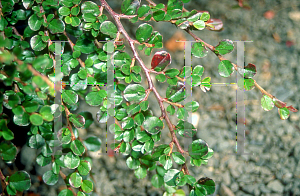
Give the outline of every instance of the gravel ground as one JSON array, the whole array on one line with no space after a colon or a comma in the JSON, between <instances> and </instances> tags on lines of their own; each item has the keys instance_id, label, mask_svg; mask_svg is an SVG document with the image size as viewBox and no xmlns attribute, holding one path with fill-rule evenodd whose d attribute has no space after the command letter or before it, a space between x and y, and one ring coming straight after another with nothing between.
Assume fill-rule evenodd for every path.
<instances>
[{"instance_id":1,"label":"gravel ground","mask_svg":"<svg viewBox=\"0 0 300 196\"><path fill-rule=\"evenodd\" d=\"M265 195L266 196L289 195L293 196L300 195L300 135L299 112L290 114L289 119L284 121L280 119L276 108L268 112L263 111L260 105L261 93L256 89L244 93L245 99L246 132L245 141L245 152L255 154L238 156L229 154L235 152L236 116L235 102L236 98L236 88L213 86L210 92L204 93L198 88L193 89L193 99L199 101L200 105L198 112L193 114L198 131L197 137L205 140L215 153L206 165L198 167L189 166L190 173L197 179L205 176L216 180L216 191L214 195L227 196ZM213 18L220 18L224 23L224 30L220 32L213 32L206 30L194 33L211 45L217 45L221 39L242 40L250 40L254 41L245 44L245 62L256 64L257 74L254 78L264 89L281 100L299 109L300 98L299 93L299 86L300 70L297 66L299 61L300 45L300 2L296 0L279 0L247 1L252 9L231 9L237 2L233 0L194 0L186 5L187 10L196 9L209 11ZM125 163L126 157L121 156L109 157L95 154L93 156L93 171L95 175L97 195L103 196L118 195L163 195L163 190L152 187L150 180L154 173L149 172L145 179L138 180ZM203 65L205 69L204 76L211 76L213 83L226 83L235 82L235 74L229 78L222 78L218 73L217 68L219 61L217 57L210 53L205 59L192 59L192 65ZM34 161L36 153L31 148L23 147L21 160L25 166L25 170L37 172L33 175L41 175L49 168L40 168ZM166 23L151 23L164 37L164 41L169 40L178 29L174 26ZM41 195L57 195L60 186L49 186L37 184L31 189ZM104 133L105 125L94 124L88 131L80 129L80 133L83 138L93 132L97 134L105 141ZM184 60L184 50L171 53L174 62L169 67L177 68L182 67ZM160 111L156 109L158 105L154 96L150 95L149 100L155 115L160 115ZM167 129L163 129L161 143L170 143L170 137ZM134 33L139 23L131 26L124 20L124 26L130 33ZM236 63L236 50L224 57ZM166 85L156 84L161 95L165 94ZM274 17L270 19L265 18L264 13L271 10L274 12ZM109 4L115 8L119 7L120 1L110 0ZM85 105L81 104L78 112L86 109ZM143 57L148 66L151 58ZM185 34L187 40L193 40L189 35ZM174 125L177 118L171 118ZM106 152L104 142L102 152ZM89 110L95 114L97 110ZM34 178L33 183L39 180ZM183 188L187 193L187 187Z\"/></svg>"}]
</instances>

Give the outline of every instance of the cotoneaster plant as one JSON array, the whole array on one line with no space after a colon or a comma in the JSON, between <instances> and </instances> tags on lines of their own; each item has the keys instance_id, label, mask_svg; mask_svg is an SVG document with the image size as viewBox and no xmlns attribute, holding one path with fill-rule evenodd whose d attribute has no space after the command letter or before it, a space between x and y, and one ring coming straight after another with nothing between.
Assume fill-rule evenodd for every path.
<instances>
[{"instance_id":1,"label":"cotoneaster plant","mask_svg":"<svg viewBox=\"0 0 300 196\"><path fill-rule=\"evenodd\" d=\"M188 185L190 196L212 195L215 191L215 180L205 177L197 179L190 175L186 160L189 156L191 166L206 164L213 155L213 151L204 140L198 139L189 144L188 152L184 150L177 137L192 137L198 131L185 117L191 112L197 111L199 106L198 101L192 101L184 105L179 103L186 98L185 87L186 81L191 81L194 88L199 86L205 93L211 89L210 77L202 78L204 67L195 65L188 76L184 66L181 70L167 68L171 61L171 55L163 49L163 36L147 22L151 21L171 23L191 35L197 42L193 43L191 50L192 56L199 58L205 57L209 51L214 53L220 60L218 67L219 74L224 77L230 77L235 70L244 77L237 83L239 87L248 91L256 87L262 92L261 105L264 110L269 111L276 105L281 119L287 119L290 112L298 112L295 108L281 101L263 89L253 78L256 73L256 66L250 63L242 68L222 57L234 50L233 42L227 39L221 40L217 46L212 46L198 37L192 32L206 29L214 31L222 30L223 24L221 20L212 18L208 11L186 10L183 5L191 0L169 0L167 4L156 4L152 1L124 0L121 7L122 13L116 13L105 0L97 2L74 0L2 0L0 6L0 61L1 97L0 134L1 138L0 153L2 160L8 164L13 164L18 152L16 146L10 141L19 136L13 133L7 125L12 120L17 126L29 126L27 143L30 148L39 149L36 161L41 167L51 164L51 170L45 172L42 178L47 185L55 185L61 177L65 182L67 188L59 192L58 196L83 196L95 192L95 183L92 173L92 160L88 155L88 151L99 151L101 144L100 138L93 136L82 139L77 132L79 128L88 128L96 120L101 123L106 123L110 116L114 117L114 123L109 128L113 133L117 144L110 146L115 151L127 156L126 165L133 170L137 178L142 179L152 170L156 173L151 179L152 186L165 188L165 195L185 195L184 191L177 188ZM0 169L3 195L13 195L30 189L31 183L30 175L25 171L17 171L5 177ZM107 84L109 65L113 65L115 86L113 94L114 111L108 110L110 93L106 92L106 87L98 84ZM79 97L91 106L101 108L95 117L89 112L76 113ZM154 116L149 105L148 98L150 93L154 94L159 104L161 112L161 116ZM135 37L130 37L123 26L122 20L128 20L132 23L143 21L135 31ZM159 94L149 74L154 74L157 81L169 83L166 94ZM169 129L172 138L169 143L160 145L155 144L161 139L161 131L166 125ZM54 132L55 120L63 117L65 120L58 132ZM58 86L56 78L61 70L63 82L68 80L70 85ZM140 56L141 51L152 58L151 65L145 64ZM61 87L61 104L56 104L55 99ZM61 55L61 69L55 71L57 59ZM55 52L58 47L57 40L64 41L61 45L61 54ZM169 116L177 114L178 122L171 122ZM125 52L126 42L131 52ZM147 82L146 86L141 85L143 81ZM55 150L59 145L62 150ZM142 81L141 73L145 75ZM113 19L108 21L109 16ZM168 106L164 106L164 101ZM71 40L75 37L76 41Z\"/></svg>"}]
</instances>

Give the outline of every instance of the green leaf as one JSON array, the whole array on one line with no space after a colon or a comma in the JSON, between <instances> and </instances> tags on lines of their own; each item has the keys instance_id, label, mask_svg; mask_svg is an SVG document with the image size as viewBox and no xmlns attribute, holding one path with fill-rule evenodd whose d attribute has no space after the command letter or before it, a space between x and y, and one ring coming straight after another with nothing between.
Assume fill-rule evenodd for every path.
<instances>
[{"instance_id":1,"label":"green leaf","mask_svg":"<svg viewBox=\"0 0 300 196\"><path fill-rule=\"evenodd\" d=\"M188 137L190 138L194 136L196 134L197 130L193 125L193 124L186 121L181 120L177 123L176 128L176 132L178 132L178 134L184 137Z\"/></svg>"},{"instance_id":2,"label":"green leaf","mask_svg":"<svg viewBox=\"0 0 300 196\"><path fill-rule=\"evenodd\" d=\"M36 112L39 106L39 104L35 101L26 101L22 103L23 107L24 107L25 111L29 113Z\"/></svg>"},{"instance_id":3,"label":"green leaf","mask_svg":"<svg viewBox=\"0 0 300 196\"><path fill-rule=\"evenodd\" d=\"M164 176L164 181L168 186L175 187L176 185L176 179L178 176L180 172L179 170L175 169L171 169L167 171Z\"/></svg>"},{"instance_id":4,"label":"green leaf","mask_svg":"<svg viewBox=\"0 0 300 196\"><path fill-rule=\"evenodd\" d=\"M131 102L129 101L135 102L139 102L144 98L146 94L145 95L145 91L144 87L138 84L131 84L129 85L128 85L124 91L124 97L127 101Z\"/></svg>"},{"instance_id":5,"label":"green leaf","mask_svg":"<svg viewBox=\"0 0 300 196\"><path fill-rule=\"evenodd\" d=\"M164 74L160 74L156 76L156 78L158 81L163 83L164 81L165 83L166 78Z\"/></svg>"},{"instance_id":6,"label":"green leaf","mask_svg":"<svg viewBox=\"0 0 300 196\"><path fill-rule=\"evenodd\" d=\"M91 1L88 1L84 2L81 6L81 10L82 14L87 14L89 13L95 15L93 16L97 16L101 13L100 12L99 8L97 4Z\"/></svg>"},{"instance_id":7,"label":"green leaf","mask_svg":"<svg viewBox=\"0 0 300 196\"><path fill-rule=\"evenodd\" d=\"M16 195L17 191L14 187L15 186L13 186L9 184L8 184L6 188L7 193L10 195Z\"/></svg>"},{"instance_id":8,"label":"green leaf","mask_svg":"<svg viewBox=\"0 0 300 196\"><path fill-rule=\"evenodd\" d=\"M42 37L39 35L34 35L30 40L30 44L31 48L35 51L40 51L44 49L47 45L47 43L43 42Z\"/></svg>"},{"instance_id":9,"label":"green leaf","mask_svg":"<svg viewBox=\"0 0 300 196\"><path fill-rule=\"evenodd\" d=\"M138 8L138 17L140 17L140 18L144 16L145 14L149 12L150 8L148 5L142 5L142 6Z\"/></svg>"},{"instance_id":10,"label":"green leaf","mask_svg":"<svg viewBox=\"0 0 300 196\"><path fill-rule=\"evenodd\" d=\"M43 174L43 178L42 176L44 182L48 185L55 185L58 181L59 174L52 173L54 172L51 170L48 171Z\"/></svg>"},{"instance_id":11,"label":"green leaf","mask_svg":"<svg viewBox=\"0 0 300 196\"><path fill-rule=\"evenodd\" d=\"M194 140L189 146L188 151L190 156L195 159L200 159L200 158L208 153L208 148L207 144L204 140L198 139L199 140Z\"/></svg>"},{"instance_id":12,"label":"green leaf","mask_svg":"<svg viewBox=\"0 0 300 196\"><path fill-rule=\"evenodd\" d=\"M99 150L100 150L101 146L101 142L100 138L99 138L95 136L91 136L89 137L83 141L84 144L89 151L95 152Z\"/></svg>"},{"instance_id":13,"label":"green leaf","mask_svg":"<svg viewBox=\"0 0 300 196\"><path fill-rule=\"evenodd\" d=\"M121 9L122 13L126 15L134 15L136 11L136 10L138 6L139 8L140 2L133 0L124 0L122 4Z\"/></svg>"},{"instance_id":14,"label":"green leaf","mask_svg":"<svg viewBox=\"0 0 300 196\"><path fill-rule=\"evenodd\" d=\"M169 68L166 72L165 70L165 75L171 78L173 78L179 74L179 70L174 68L170 69Z\"/></svg>"},{"instance_id":15,"label":"green leaf","mask_svg":"<svg viewBox=\"0 0 300 196\"><path fill-rule=\"evenodd\" d=\"M140 163L139 159L136 159L130 156L130 157L127 158L126 163L128 167L128 168L132 169L136 169L139 168L140 164Z\"/></svg>"},{"instance_id":16,"label":"green leaf","mask_svg":"<svg viewBox=\"0 0 300 196\"><path fill-rule=\"evenodd\" d=\"M196 65L198 66L195 66L192 73L193 75L197 75L201 77L202 76L204 71L204 67L200 65Z\"/></svg>"},{"instance_id":17,"label":"green leaf","mask_svg":"<svg viewBox=\"0 0 300 196\"><path fill-rule=\"evenodd\" d=\"M29 140L29 143L28 143L31 148L39 149L40 148L45 144L45 141L43 137L39 134L34 134L36 135L32 135Z\"/></svg>"},{"instance_id":18,"label":"green leaf","mask_svg":"<svg viewBox=\"0 0 300 196\"><path fill-rule=\"evenodd\" d=\"M13 119L14 123L19 126L26 126L30 124L29 120L29 116L30 117L28 113L25 113L21 116L17 116L15 115Z\"/></svg>"},{"instance_id":19,"label":"green leaf","mask_svg":"<svg viewBox=\"0 0 300 196\"><path fill-rule=\"evenodd\" d=\"M62 95L61 95L64 102L68 104L69 105L75 105L78 101L78 94L75 92L71 90L63 90L62 93Z\"/></svg>"},{"instance_id":20,"label":"green leaf","mask_svg":"<svg viewBox=\"0 0 300 196\"><path fill-rule=\"evenodd\" d=\"M64 158L64 163L66 167L70 169L74 169L78 167L80 163L80 159L79 156L75 155L71 152L69 152L68 154L67 152L67 156L66 154Z\"/></svg>"},{"instance_id":21,"label":"green leaf","mask_svg":"<svg viewBox=\"0 0 300 196\"><path fill-rule=\"evenodd\" d=\"M219 74L224 77L228 77L233 73L234 69L233 65L232 64L229 60L224 60L220 62L218 67L219 71Z\"/></svg>"},{"instance_id":22,"label":"green leaf","mask_svg":"<svg viewBox=\"0 0 300 196\"><path fill-rule=\"evenodd\" d=\"M43 106L39 111L39 112L44 120L49 121L53 121L54 117L51 110L51 107L47 105Z\"/></svg>"},{"instance_id":23,"label":"green leaf","mask_svg":"<svg viewBox=\"0 0 300 196\"><path fill-rule=\"evenodd\" d=\"M39 17L35 14L33 14L28 20L28 26L29 26L31 30L36 31L38 31L40 28L42 24L42 18Z\"/></svg>"},{"instance_id":24,"label":"green leaf","mask_svg":"<svg viewBox=\"0 0 300 196\"><path fill-rule=\"evenodd\" d=\"M161 10L157 10L159 11L155 11L153 14L153 18L157 21L163 21L165 17L165 11Z\"/></svg>"},{"instance_id":25,"label":"green leaf","mask_svg":"<svg viewBox=\"0 0 300 196\"><path fill-rule=\"evenodd\" d=\"M117 27L110 21L106 21L102 23L100 27L100 31L104 34L106 34L113 38L116 38L116 34L118 31Z\"/></svg>"},{"instance_id":26,"label":"green leaf","mask_svg":"<svg viewBox=\"0 0 300 196\"><path fill-rule=\"evenodd\" d=\"M243 68L245 69L238 68L238 72L245 78L253 78L255 75L257 71L256 70L256 66L253 64L252 63L248 63L248 65Z\"/></svg>"},{"instance_id":27,"label":"green leaf","mask_svg":"<svg viewBox=\"0 0 300 196\"><path fill-rule=\"evenodd\" d=\"M77 140L72 141L70 147L74 154L80 156L85 152L85 149L83 145L80 140L79 140L75 139Z\"/></svg>"},{"instance_id":28,"label":"green leaf","mask_svg":"<svg viewBox=\"0 0 300 196\"><path fill-rule=\"evenodd\" d=\"M29 119L30 121L33 125L37 125L38 126L43 124L43 119L41 115L39 114L31 114Z\"/></svg>"},{"instance_id":29,"label":"green leaf","mask_svg":"<svg viewBox=\"0 0 300 196\"><path fill-rule=\"evenodd\" d=\"M67 7L60 7L58 11L60 15L65 16L69 15L70 13L70 9Z\"/></svg>"},{"instance_id":30,"label":"green leaf","mask_svg":"<svg viewBox=\"0 0 300 196\"><path fill-rule=\"evenodd\" d=\"M17 154L17 150L16 146L12 145L14 144L8 141L3 141L5 142L1 142L0 147L0 155L4 161L10 161L14 160Z\"/></svg>"},{"instance_id":31,"label":"green leaf","mask_svg":"<svg viewBox=\"0 0 300 196\"><path fill-rule=\"evenodd\" d=\"M78 114L71 114L67 117L69 117L69 119L73 124L76 128L82 128L84 126L85 122L85 118L82 116Z\"/></svg>"},{"instance_id":32,"label":"green leaf","mask_svg":"<svg viewBox=\"0 0 300 196\"><path fill-rule=\"evenodd\" d=\"M181 165L185 163L185 158L184 157L181 153L177 152L172 152L172 157L175 162L176 163L180 165Z\"/></svg>"},{"instance_id":33,"label":"green leaf","mask_svg":"<svg viewBox=\"0 0 300 196\"><path fill-rule=\"evenodd\" d=\"M67 189L65 189L61 191L58 195L59 196L74 196L71 190Z\"/></svg>"},{"instance_id":34,"label":"green leaf","mask_svg":"<svg viewBox=\"0 0 300 196\"><path fill-rule=\"evenodd\" d=\"M48 27L50 31L52 34L63 33L65 30L65 25L63 21L59 19L54 19L49 23Z\"/></svg>"},{"instance_id":35,"label":"green leaf","mask_svg":"<svg viewBox=\"0 0 300 196\"><path fill-rule=\"evenodd\" d=\"M147 101L143 101L140 103L141 109L142 110L144 111L148 110L149 106L149 102L146 100Z\"/></svg>"},{"instance_id":36,"label":"green leaf","mask_svg":"<svg viewBox=\"0 0 300 196\"><path fill-rule=\"evenodd\" d=\"M150 25L146 23L142 23L144 24L141 24L138 28L136 32L136 37L137 41L141 42L140 43L144 42L149 39L153 31L153 27Z\"/></svg>"},{"instance_id":37,"label":"green leaf","mask_svg":"<svg viewBox=\"0 0 300 196\"><path fill-rule=\"evenodd\" d=\"M185 105L185 109L190 112L190 111L195 112L197 111L199 107L199 103L195 101L192 101L190 102Z\"/></svg>"},{"instance_id":38,"label":"green leaf","mask_svg":"<svg viewBox=\"0 0 300 196\"><path fill-rule=\"evenodd\" d=\"M206 92L206 90L209 91L211 87L210 80L211 82L211 78L209 77L207 77L203 79L201 83L200 87L203 92Z\"/></svg>"},{"instance_id":39,"label":"green leaf","mask_svg":"<svg viewBox=\"0 0 300 196\"><path fill-rule=\"evenodd\" d=\"M278 108L278 112L280 116L281 121L282 120L286 120L289 116L289 110L285 107L283 108Z\"/></svg>"},{"instance_id":40,"label":"green leaf","mask_svg":"<svg viewBox=\"0 0 300 196\"><path fill-rule=\"evenodd\" d=\"M204 45L204 44L201 43L201 42L197 42L193 44L191 50L192 55L198 58L202 58L206 56L208 52L208 51Z\"/></svg>"},{"instance_id":41,"label":"green leaf","mask_svg":"<svg viewBox=\"0 0 300 196\"><path fill-rule=\"evenodd\" d=\"M169 170L172 166L172 162L171 157L166 155L163 155L159 157L159 161L163 166L165 170Z\"/></svg>"},{"instance_id":42,"label":"green leaf","mask_svg":"<svg viewBox=\"0 0 300 196\"><path fill-rule=\"evenodd\" d=\"M163 177L157 174L156 174L152 176L151 181L152 185L157 188L159 188L164 184L164 180Z\"/></svg>"},{"instance_id":43,"label":"green leaf","mask_svg":"<svg viewBox=\"0 0 300 196\"><path fill-rule=\"evenodd\" d=\"M93 191L93 183L89 180L83 180L81 187L81 188L85 193L89 193Z\"/></svg>"},{"instance_id":44,"label":"green leaf","mask_svg":"<svg viewBox=\"0 0 300 196\"><path fill-rule=\"evenodd\" d=\"M80 174L76 172L75 172L73 173L72 173L69 179L69 182L71 186L75 188L79 188L82 184L82 178Z\"/></svg>"},{"instance_id":45,"label":"green leaf","mask_svg":"<svg viewBox=\"0 0 300 196\"><path fill-rule=\"evenodd\" d=\"M89 174L89 173L91 170L91 166L90 162L89 162L85 160L81 160L80 163L79 167L78 165L78 170L79 174L84 176Z\"/></svg>"},{"instance_id":46,"label":"green leaf","mask_svg":"<svg viewBox=\"0 0 300 196\"><path fill-rule=\"evenodd\" d=\"M205 190L205 195L209 195L214 194L215 190L215 183L212 179L205 177L200 179L199 179L196 184L195 187L200 190L203 189Z\"/></svg>"},{"instance_id":47,"label":"green leaf","mask_svg":"<svg viewBox=\"0 0 300 196\"><path fill-rule=\"evenodd\" d=\"M9 178L9 184L14 187L17 191L22 191L30 189L31 183L30 177L28 173L24 171L17 171L16 173L12 174Z\"/></svg>"},{"instance_id":48,"label":"green leaf","mask_svg":"<svg viewBox=\"0 0 300 196\"><path fill-rule=\"evenodd\" d=\"M206 12L202 13L202 15L200 16L200 20L207 21L210 19L210 14Z\"/></svg>"},{"instance_id":49,"label":"green leaf","mask_svg":"<svg viewBox=\"0 0 300 196\"><path fill-rule=\"evenodd\" d=\"M248 79L240 78L238 82L238 85L241 90L246 89L244 90L248 91L252 90L255 86L254 80L250 78L251 79Z\"/></svg>"},{"instance_id":50,"label":"green leaf","mask_svg":"<svg viewBox=\"0 0 300 196\"><path fill-rule=\"evenodd\" d=\"M201 30L203 30L205 27L205 22L202 20L197 20L197 21L193 23L193 25L196 29Z\"/></svg>"},{"instance_id":51,"label":"green leaf","mask_svg":"<svg viewBox=\"0 0 300 196\"><path fill-rule=\"evenodd\" d=\"M141 126L143 123L145 119L144 115L142 113L138 113L134 118L134 122L139 126Z\"/></svg>"},{"instance_id":52,"label":"green leaf","mask_svg":"<svg viewBox=\"0 0 300 196\"><path fill-rule=\"evenodd\" d=\"M147 170L144 166L140 166L139 168L134 171L135 176L139 179L141 179L145 178L147 174Z\"/></svg>"},{"instance_id":53,"label":"green leaf","mask_svg":"<svg viewBox=\"0 0 300 196\"><path fill-rule=\"evenodd\" d=\"M263 95L263 97L261 99L261 104L262 108L266 111L270 111L274 106L274 104L272 98L271 98L268 96L267 95Z\"/></svg>"},{"instance_id":54,"label":"green leaf","mask_svg":"<svg viewBox=\"0 0 300 196\"><path fill-rule=\"evenodd\" d=\"M103 96L102 98L99 92L101 92L99 91L97 92L90 92L86 95L85 100L86 98L86 103L87 103L91 106L98 106L102 103L103 99Z\"/></svg>"},{"instance_id":55,"label":"green leaf","mask_svg":"<svg viewBox=\"0 0 300 196\"><path fill-rule=\"evenodd\" d=\"M143 126L147 132L153 135L153 134L157 134L163 127L164 126L162 121L157 117L153 116L148 118L144 121Z\"/></svg>"},{"instance_id":56,"label":"green leaf","mask_svg":"<svg viewBox=\"0 0 300 196\"><path fill-rule=\"evenodd\" d=\"M170 113L170 115L174 115L175 113L175 107L173 105L169 105L166 110L168 110L166 111Z\"/></svg>"},{"instance_id":57,"label":"green leaf","mask_svg":"<svg viewBox=\"0 0 300 196\"><path fill-rule=\"evenodd\" d=\"M220 42L219 43L215 48L215 53L218 54L224 55L232 52L234 48L234 45L232 41L228 39L225 39Z\"/></svg>"},{"instance_id":58,"label":"green leaf","mask_svg":"<svg viewBox=\"0 0 300 196\"><path fill-rule=\"evenodd\" d=\"M136 131L136 139L140 142L145 143L145 142L150 140L151 138L151 136L144 131Z\"/></svg>"},{"instance_id":59,"label":"green leaf","mask_svg":"<svg viewBox=\"0 0 300 196\"><path fill-rule=\"evenodd\" d=\"M170 101L174 102L178 102L182 101L186 97L185 88L184 84L180 82L178 82L176 86L168 86L168 87L166 91L166 99L167 97Z\"/></svg>"},{"instance_id":60,"label":"green leaf","mask_svg":"<svg viewBox=\"0 0 300 196\"><path fill-rule=\"evenodd\" d=\"M93 51L94 53L94 46L95 46L93 42L90 40L86 38L79 38L79 40L78 38L74 47L74 50L81 51L81 53L88 54L92 53ZM75 75L74 73L73 75Z\"/></svg>"},{"instance_id":61,"label":"green leaf","mask_svg":"<svg viewBox=\"0 0 300 196\"><path fill-rule=\"evenodd\" d=\"M73 16L77 16L79 13L80 9L77 5L77 7L72 7L71 12L71 13Z\"/></svg>"}]
</instances>

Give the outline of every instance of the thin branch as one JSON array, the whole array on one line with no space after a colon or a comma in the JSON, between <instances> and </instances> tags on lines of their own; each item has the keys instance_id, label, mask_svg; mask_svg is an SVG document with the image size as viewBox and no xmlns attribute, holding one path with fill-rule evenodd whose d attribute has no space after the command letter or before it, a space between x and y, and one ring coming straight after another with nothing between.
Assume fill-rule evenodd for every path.
<instances>
[{"instance_id":1,"label":"thin branch","mask_svg":"<svg viewBox=\"0 0 300 196\"><path fill-rule=\"evenodd\" d=\"M32 72L34 74L32 75L39 76L48 84L46 85L51 86L49 87L54 88L54 85L52 81L50 81L50 79L46 76L35 70L32 66L33 65L28 64L27 66L28 70ZM23 64L23 62L19 60L17 60L17 61L19 65Z\"/></svg>"},{"instance_id":2,"label":"thin branch","mask_svg":"<svg viewBox=\"0 0 300 196\"><path fill-rule=\"evenodd\" d=\"M167 98L162 99L163 101L172 105L175 106L176 106L180 108L181 108L185 107L181 104L168 101Z\"/></svg>"},{"instance_id":3,"label":"thin branch","mask_svg":"<svg viewBox=\"0 0 300 196\"><path fill-rule=\"evenodd\" d=\"M72 142L73 141L76 139L76 138L72 129L72 125L70 121L69 120L69 115L71 114L67 107L63 104L63 105L65 109L66 116L68 125L71 135Z\"/></svg>"},{"instance_id":4,"label":"thin branch","mask_svg":"<svg viewBox=\"0 0 300 196\"><path fill-rule=\"evenodd\" d=\"M138 62L142 68L145 73L148 82L149 90L150 91L152 90L156 97L159 103L162 114L162 115L165 119L169 128L170 132L172 136L172 140L175 144L179 152L182 154L186 153L182 148L178 140L174 131L174 127L167 114L164 106L162 98L157 91L153 84L152 80L150 76L150 70L146 67L144 63L140 57L136 49L135 48L135 40L132 39L128 34L120 21L120 15L114 12L112 9L105 0L99 0L101 1L101 3L113 18L120 32L122 33L129 43L131 49L135 58ZM187 167L186 166L185 169L187 173L188 171Z\"/></svg>"}]
</instances>

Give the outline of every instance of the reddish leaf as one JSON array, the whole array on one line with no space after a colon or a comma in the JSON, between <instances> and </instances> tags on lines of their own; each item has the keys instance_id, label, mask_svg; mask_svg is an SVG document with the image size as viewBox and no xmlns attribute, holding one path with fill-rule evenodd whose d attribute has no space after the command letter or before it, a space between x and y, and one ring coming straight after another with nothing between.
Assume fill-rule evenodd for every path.
<instances>
[{"instance_id":1,"label":"reddish leaf","mask_svg":"<svg viewBox=\"0 0 300 196\"><path fill-rule=\"evenodd\" d=\"M299 110L295 109L291 104L290 106L285 107L290 111L293 112L297 112Z\"/></svg>"},{"instance_id":2,"label":"reddish leaf","mask_svg":"<svg viewBox=\"0 0 300 196\"><path fill-rule=\"evenodd\" d=\"M151 66L151 68L157 70L157 71L161 71L165 69L170 63L171 65L171 56L168 52L164 51L159 51L155 53L152 59Z\"/></svg>"},{"instance_id":3,"label":"reddish leaf","mask_svg":"<svg viewBox=\"0 0 300 196\"><path fill-rule=\"evenodd\" d=\"M207 27L210 31L211 30L217 31L222 30L223 26L223 24L221 20L219 19L209 19L207 22Z\"/></svg>"},{"instance_id":4,"label":"reddish leaf","mask_svg":"<svg viewBox=\"0 0 300 196\"><path fill-rule=\"evenodd\" d=\"M276 98L274 98L273 101L276 107L281 108L282 108L286 107L286 103L285 103L281 101Z\"/></svg>"}]
</instances>

